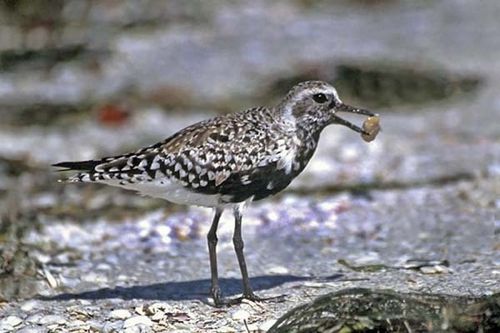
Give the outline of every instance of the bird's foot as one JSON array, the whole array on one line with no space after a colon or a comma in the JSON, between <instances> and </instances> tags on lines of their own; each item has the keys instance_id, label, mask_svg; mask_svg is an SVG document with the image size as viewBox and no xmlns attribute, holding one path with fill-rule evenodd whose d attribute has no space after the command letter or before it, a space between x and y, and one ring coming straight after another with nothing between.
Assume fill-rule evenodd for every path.
<instances>
[{"instance_id":1,"label":"bird's foot","mask_svg":"<svg viewBox=\"0 0 500 333\"><path fill-rule=\"evenodd\" d=\"M284 301L287 295L282 295L267 297L262 297L258 296L252 291L248 291L244 292L242 296L232 299L227 299L223 297L220 288L216 287L211 289L211 294L214 304L214 306L219 308L221 307L230 306L242 303L245 299L254 302L264 302L269 301L278 303Z\"/></svg>"},{"instance_id":2,"label":"bird's foot","mask_svg":"<svg viewBox=\"0 0 500 333\"><path fill-rule=\"evenodd\" d=\"M230 301L226 300L222 295L222 293L220 287L216 286L217 287L212 287L210 293L212 297L214 304L215 307L221 307L225 306L230 305Z\"/></svg>"},{"instance_id":3,"label":"bird's foot","mask_svg":"<svg viewBox=\"0 0 500 333\"><path fill-rule=\"evenodd\" d=\"M267 300L268 300L268 298L264 298L256 295L253 291L248 291L243 293L242 299L246 299L255 302L261 302Z\"/></svg>"},{"instance_id":4,"label":"bird's foot","mask_svg":"<svg viewBox=\"0 0 500 333\"><path fill-rule=\"evenodd\" d=\"M286 299L286 295L282 295L266 297L262 297L258 296L252 291L246 291L248 292L244 292L242 296L237 298L230 301L230 305L242 303L243 300L248 300L254 302L265 302L269 301L276 302L282 302Z\"/></svg>"}]
</instances>

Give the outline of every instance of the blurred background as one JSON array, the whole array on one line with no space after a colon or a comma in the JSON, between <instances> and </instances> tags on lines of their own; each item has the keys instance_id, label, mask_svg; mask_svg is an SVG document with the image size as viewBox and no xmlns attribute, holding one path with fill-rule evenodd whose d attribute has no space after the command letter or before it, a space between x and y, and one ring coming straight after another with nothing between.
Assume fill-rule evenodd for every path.
<instances>
[{"instance_id":1,"label":"blurred background","mask_svg":"<svg viewBox=\"0 0 500 333\"><path fill-rule=\"evenodd\" d=\"M161 140L196 121L258 105L273 105L297 82L317 78L334 84L344 102L379 112L383 131L373 143L366 144L353 132L335 125L325 131L314 159L286 193L251 207L246 221L250 272L261 273L327 274L343 268L335 262L339 257L362 263L402 263L413 257L445 260L458 265L459 258L469 258L477 266L463 268L466 272L498 271L498 217L500 186L500 2L493 0L477 2L458 0L426 1L365 0L313 1L263 1L1 0L0 5L0 225L0 285L0 299L86 290L104 286L209 277L204 235L209 226L210 210L183 207L98 185L59 184L55 181L64 175L51 170L50 163L69 160L89 159L123 153ZM239 277L229 244L221 249L221 275ZM156 254L168 258L158 270L142 266L130 272L129 262L158 262ZM494 288L494 277L468 286L473 294ZM228 216L221 230L222 239L230 239L232 226ZM185 256L186 247L195 258L188 263L175 258ZM450 283L451 293L462 291L459 280ZM117 280L121 273L135 278ZM304 247L301 256L291 250ZM363 119L351 119L360 125Z\"/></svg>"}]
</instances>

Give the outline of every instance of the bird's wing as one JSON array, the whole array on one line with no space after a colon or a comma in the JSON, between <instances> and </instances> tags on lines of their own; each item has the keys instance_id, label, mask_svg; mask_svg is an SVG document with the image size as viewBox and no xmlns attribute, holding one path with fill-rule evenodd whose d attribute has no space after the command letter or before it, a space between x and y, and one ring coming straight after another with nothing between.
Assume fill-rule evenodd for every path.
<instances>
[{"instance_id":1,"label":"bird's wing","mask_svg":"<svg viewBox=\"0 0 500 333\"><path fill-rule=\"evenodd\" d=\"M244 184L250 181L250 175L278 160L280 156L275 141L271 139L272 133L271 129L272 119L258 119L252 120L252 115L256 113L262 114L263 109L251 109L244 113L234 114L228 117L217 118L212 122L205 124L202 129L198 127L187 133L174 137L163 146L166 157L166 174L181 181L183 185L205 193L221 193L236 181Z\"/></svg>"},{"instance_id":2,"label":"bird's wing","mask_svg":"<svg viewBox=\"0 0 500 333\"><path fill-rule=\"evenodd\" d=\"M243 112L215 118L197 123L185 128L163 141L132 153L104 158L100 160L73 162L63 162L54 165L69 170L83 171L68 179L75 182L117 181L123 184L143 182L164 177L176 180L184 186L205 193L219 193L235 186L248 183L270 172L270 165L286 168L282 163L287 141L271 140L270 124L272 120L267 109L257 108ZM261 118L255 118L258 113Z\"/></svg>"}]
</instances>

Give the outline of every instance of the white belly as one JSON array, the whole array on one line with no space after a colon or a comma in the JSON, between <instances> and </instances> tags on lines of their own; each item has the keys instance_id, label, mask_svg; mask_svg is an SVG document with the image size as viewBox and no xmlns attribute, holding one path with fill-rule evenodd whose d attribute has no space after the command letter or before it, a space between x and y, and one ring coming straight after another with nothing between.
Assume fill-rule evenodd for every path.
<instances>
[{"instance_id":1,"label":"white belly","mask_svg":"<svg viewBox=\"0 0 500 333\"><path fill-rule=\"evenodd\" d=\"M129 184L121 185L117 180L112 180L98 181L101 183L136 191L143 195L164 199L171 202L179 204L203 206L206 207L216 207L222 205L220 194L209 195L197 193L190 191L177 182L166 179L162 179L160 180L156 180L149 182Z\"/></svg>"}]
</instances>

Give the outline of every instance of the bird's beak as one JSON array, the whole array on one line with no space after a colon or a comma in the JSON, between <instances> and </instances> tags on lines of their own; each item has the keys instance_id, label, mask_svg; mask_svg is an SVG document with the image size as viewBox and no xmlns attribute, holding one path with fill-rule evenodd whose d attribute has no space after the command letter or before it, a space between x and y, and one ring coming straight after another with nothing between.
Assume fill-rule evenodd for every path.
<instances>
[{"instance_id":1,"label":"bird's beak","mask_svg":"<svg viewBox=\"0 0 500 333\"><path fill-rule=\"evenodd\" d=\"M342 103L343 104L333 106L331 110L333 111L332 118L334 123L340 124L345 126L357 132L367 135L369 134L361 128L354 124L337 116L336 112L346 112L350 113L359 114L372 117L378 115L368 110L353 107Z\"/></svg>"}]
</instances>

